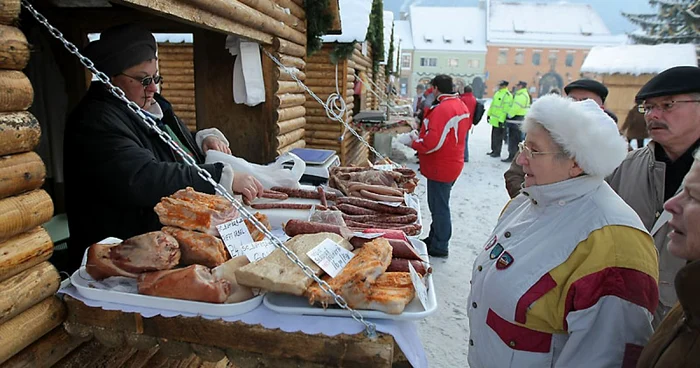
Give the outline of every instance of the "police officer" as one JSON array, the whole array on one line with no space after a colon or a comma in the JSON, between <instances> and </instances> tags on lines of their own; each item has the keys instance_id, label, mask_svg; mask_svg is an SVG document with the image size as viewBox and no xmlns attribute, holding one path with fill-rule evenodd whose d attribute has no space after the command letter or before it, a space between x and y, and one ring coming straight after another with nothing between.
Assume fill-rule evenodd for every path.
<instances>
[{"instance_id":1,"label":"police officer","mask_svg":"<svg viewBox=\"0 0 700 368\"><path fill-rule=\"evenodd\" d=\"M508 150L509 154L508 158L502 160L502 162L512 162L518 152L518 144L522 139L522 135L520 129L520 122L524 120L530 106L531 102L530 96L527 89L527 82L521 81L516 85L517 89L513 98L513 102L507 114L508 120L506 124L506 128L508 131Z\"/></svg>"},{"instance_id":2,"label":"police officer","mask_svg":"<svg viewBox=\"0 0 700 368\"><path fill-rule=\"evenodd\" d=\"M513 101L513 96L508 90L509 81L503 80L499 83L499 89L494 95L491 104L487 113L487 120L492 127L491 144L491 152L487 153L492 157L500 157L505 131L505 124L507 113L510 109Z\"/></svg>"}]
</instances>

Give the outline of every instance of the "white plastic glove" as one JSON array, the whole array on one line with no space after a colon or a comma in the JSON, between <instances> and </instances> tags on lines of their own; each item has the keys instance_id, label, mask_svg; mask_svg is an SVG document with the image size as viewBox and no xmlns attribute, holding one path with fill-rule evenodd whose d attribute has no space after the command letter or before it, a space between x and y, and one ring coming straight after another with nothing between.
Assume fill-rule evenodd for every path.
<instances>
[{"instance_id":1,"label":"white plastic glove","mask_svg":"<svg viewBox=\"0 0 700 368\"><path fill-rule=\"evenodd\" d=\"M411 137L412 141L414 141L418 139L419 137L419 133L418 131L414 129L409 133Z\"/></svg>"},{"instance_id":2,"label":"white plastic glove","mask_svg":"<svg viewBox=\"0 0 700 368\"><path fill-rule=\"evenodd\" d=\"M410 147L412 143L414 140L412 136L412 132L408 132L410 133L402 133L397 135L396 138L398 142L402 144Z\"/></svg>"}]
</instances>

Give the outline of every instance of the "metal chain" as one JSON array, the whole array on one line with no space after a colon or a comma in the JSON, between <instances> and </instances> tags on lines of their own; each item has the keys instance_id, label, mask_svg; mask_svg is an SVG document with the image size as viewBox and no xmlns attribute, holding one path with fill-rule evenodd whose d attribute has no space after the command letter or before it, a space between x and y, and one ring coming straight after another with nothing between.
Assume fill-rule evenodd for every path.
<instances>
[{"instance_id":1,"label":"metal chain","mask_svg":"<svg viewBox=\"0 0 700 368\"><path fill-rule=\"evenodd\" d=\"M359 134L341 117L336 115L331 115L331 108L326 104L307 86L295 75L293 70L283 64L267 50L261 46L262 51L282 69L291 76L293 80L307 92L313 98L321 105L323 106L327 114L331 119L339 122L349 131L378 158L382 161L390 163L393 167L401 167L377 151Z\"/></svg>"},{"instance_id":2,"label":"metal chain","mask_svg":"<svg viewBox=\"0 0 700 368\"><path fill-rule=\"evenodd\" d=\"M27 0L22 0L21 4L36 18L38 22L45 26L54 37L63 43L67 50L78 57L81 63L95 75L97 79L108 87L110 93L127 104L128 108L133 112L169 146L189 165L196 168L199 176L215 187L215 191L231 202L238 211L260 231L295 264L300 268L306 276L317 282L322 290L332 296L337 305L351 312L351 317L365 326L365 334L371 338L376 338L376 324L366 321L358 311L349 307L343 297L335 293L327 283L315 275L314 271L300 260L296 254L285 246L283 242L269 231L264 225L220 184L215 181L209 172L199 167L194 159L189 155L171 138L169 134L160 129L150 117L144 114L138 105L126 97L124 92L118 87L113 85L107 75L96 69L93 62L79 52L76 46L65 38L62 33L51 25L44 16L39 13Z\"/></svg>"}]
</instances>

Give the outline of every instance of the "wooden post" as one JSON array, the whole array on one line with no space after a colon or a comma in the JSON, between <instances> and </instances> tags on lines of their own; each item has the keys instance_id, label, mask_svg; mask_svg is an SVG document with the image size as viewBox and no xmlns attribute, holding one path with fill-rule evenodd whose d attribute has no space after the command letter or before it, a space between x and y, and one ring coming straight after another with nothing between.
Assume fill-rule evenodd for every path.
<instances>
[{"instance_id":1,"label":"wooden post","mask_svg":"<svg viewBox=\"0 0 700 368\"><path fill-rule=\"evenodd\" d=\"M0 281L5 280L50 258L53 252L53 244L49 235L42 227L37 227L29 231L18 235L10 239L0 243Z\"/></svg>"},{"instance_id":2,"label":"wooden post","mask_svg":"<svg viewBox=\"0 0 700 368\"><path fill-rule=\"evenodd\" d=\"M2 0L0 3L0 24L10 25L15 23L19 16L21 8L20 0Z\"/></svg>"},{"instance_id":3,"label":"wooden post","mask_svg":"<svg viewBox=\"0 0 700 368\"><path fill-rule=\"evenodd\" d=\"M0 283L0 324L12 318L51 295L57 291L60 283L60 277L55 267L48 262L43 262L37 265L1 282Z\"/></svg>"},{"instance_id":4,"label":"wooden post","mask_svg":"<svg viewBox=\"0 0 700 368\"><path fill-rule=\"evenodd\" d=\"M0 157L0 199L13 195L39 188L43 185L45 177L45 167L43 162L36 152L29 152L25 153Z\"/></svg>"},{"instance_id":5,"label":"wooden post","mask_svg":"<svg viewBox=\"0 0 700 368\"><path fill-rule=\"evenodd\" d=\"M66 310L64 304L55 297L51 296L45 300L22 313L10 320L0 325L0 365L29 345L63 322Z\"/></svg>"},{"instance_id":6,"label":"wooden post","mask_svg":"<svg viewBox=\"0 0 700 368\"><path fill-rule=\"evenodd\" d=\"M0 200L0 241L4 240L42 224L50 220L53 215L53 203L49 195L43 190L36 190L31 192Z\"/></svg>"},{"instance_id":7,"label":"wooden post","mask_svg":"<svg viewBox=\"0 0 700 368\"><path fill-rule=\"evenodd\" d=\"M39 123L31 113L24 111L13 113L0 113L0 156L16 153L31 151L39 142L41 131Z\"/></svg>"},{"instance_id":8,"label":"wooden post","mask_svg":"<svg viewBox=\"0 0 700 368\"><path fill-rule=\"evenodd\" d=\"M25 36L18 28L9 26L0 25L0 69L23 70L29 61L30 53L29 45Z\"/></svg>"},{"instance_id":9,"label":"wooden post","mask_svg":"<svg viewBox=\"0 0 700 368\"><path fill-rule=\"evenodd\" d=\"M25 74L20 71L12 70L0 70L0 111L5 112L23 111L29 108L33 100L33 89L31 83Z\"/></svg>"}]
</instances>

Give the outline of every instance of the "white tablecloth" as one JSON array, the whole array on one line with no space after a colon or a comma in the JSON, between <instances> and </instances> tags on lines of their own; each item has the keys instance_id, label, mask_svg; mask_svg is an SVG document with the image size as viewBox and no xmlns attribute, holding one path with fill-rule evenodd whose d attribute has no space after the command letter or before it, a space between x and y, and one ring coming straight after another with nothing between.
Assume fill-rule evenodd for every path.
<instances>
[{"instance_id":1,"label":"white tablecloth","mask_svg":"<svg viewBox=\"0 0 700 368\"><path fill-rule=\"evenodd\" d=\"M59 293L69 295L91 307L97 307L107 310L119 310L125 312L138 313L147 318L159 315L166 317L182 316L189 317L199 316L208 319L222 319L229 322L240 321L247 324L259 324L268 329L278 328L287 332L295 332L300 331L307 334L317 334L321 333L328 336L334 336L342 333L347 334L354 334L361 333L365 327L351 318L281 314L271 310L262 304L254 310L244 314L224 318L204 315L185 313L92 300L83 297L73 285L60 289ZM415 322L411 321L378 320L374 319L377 331L392 335L410 363L417 368L428 367L427 358L418 334Z\"/></svg>"}]
</instances>

